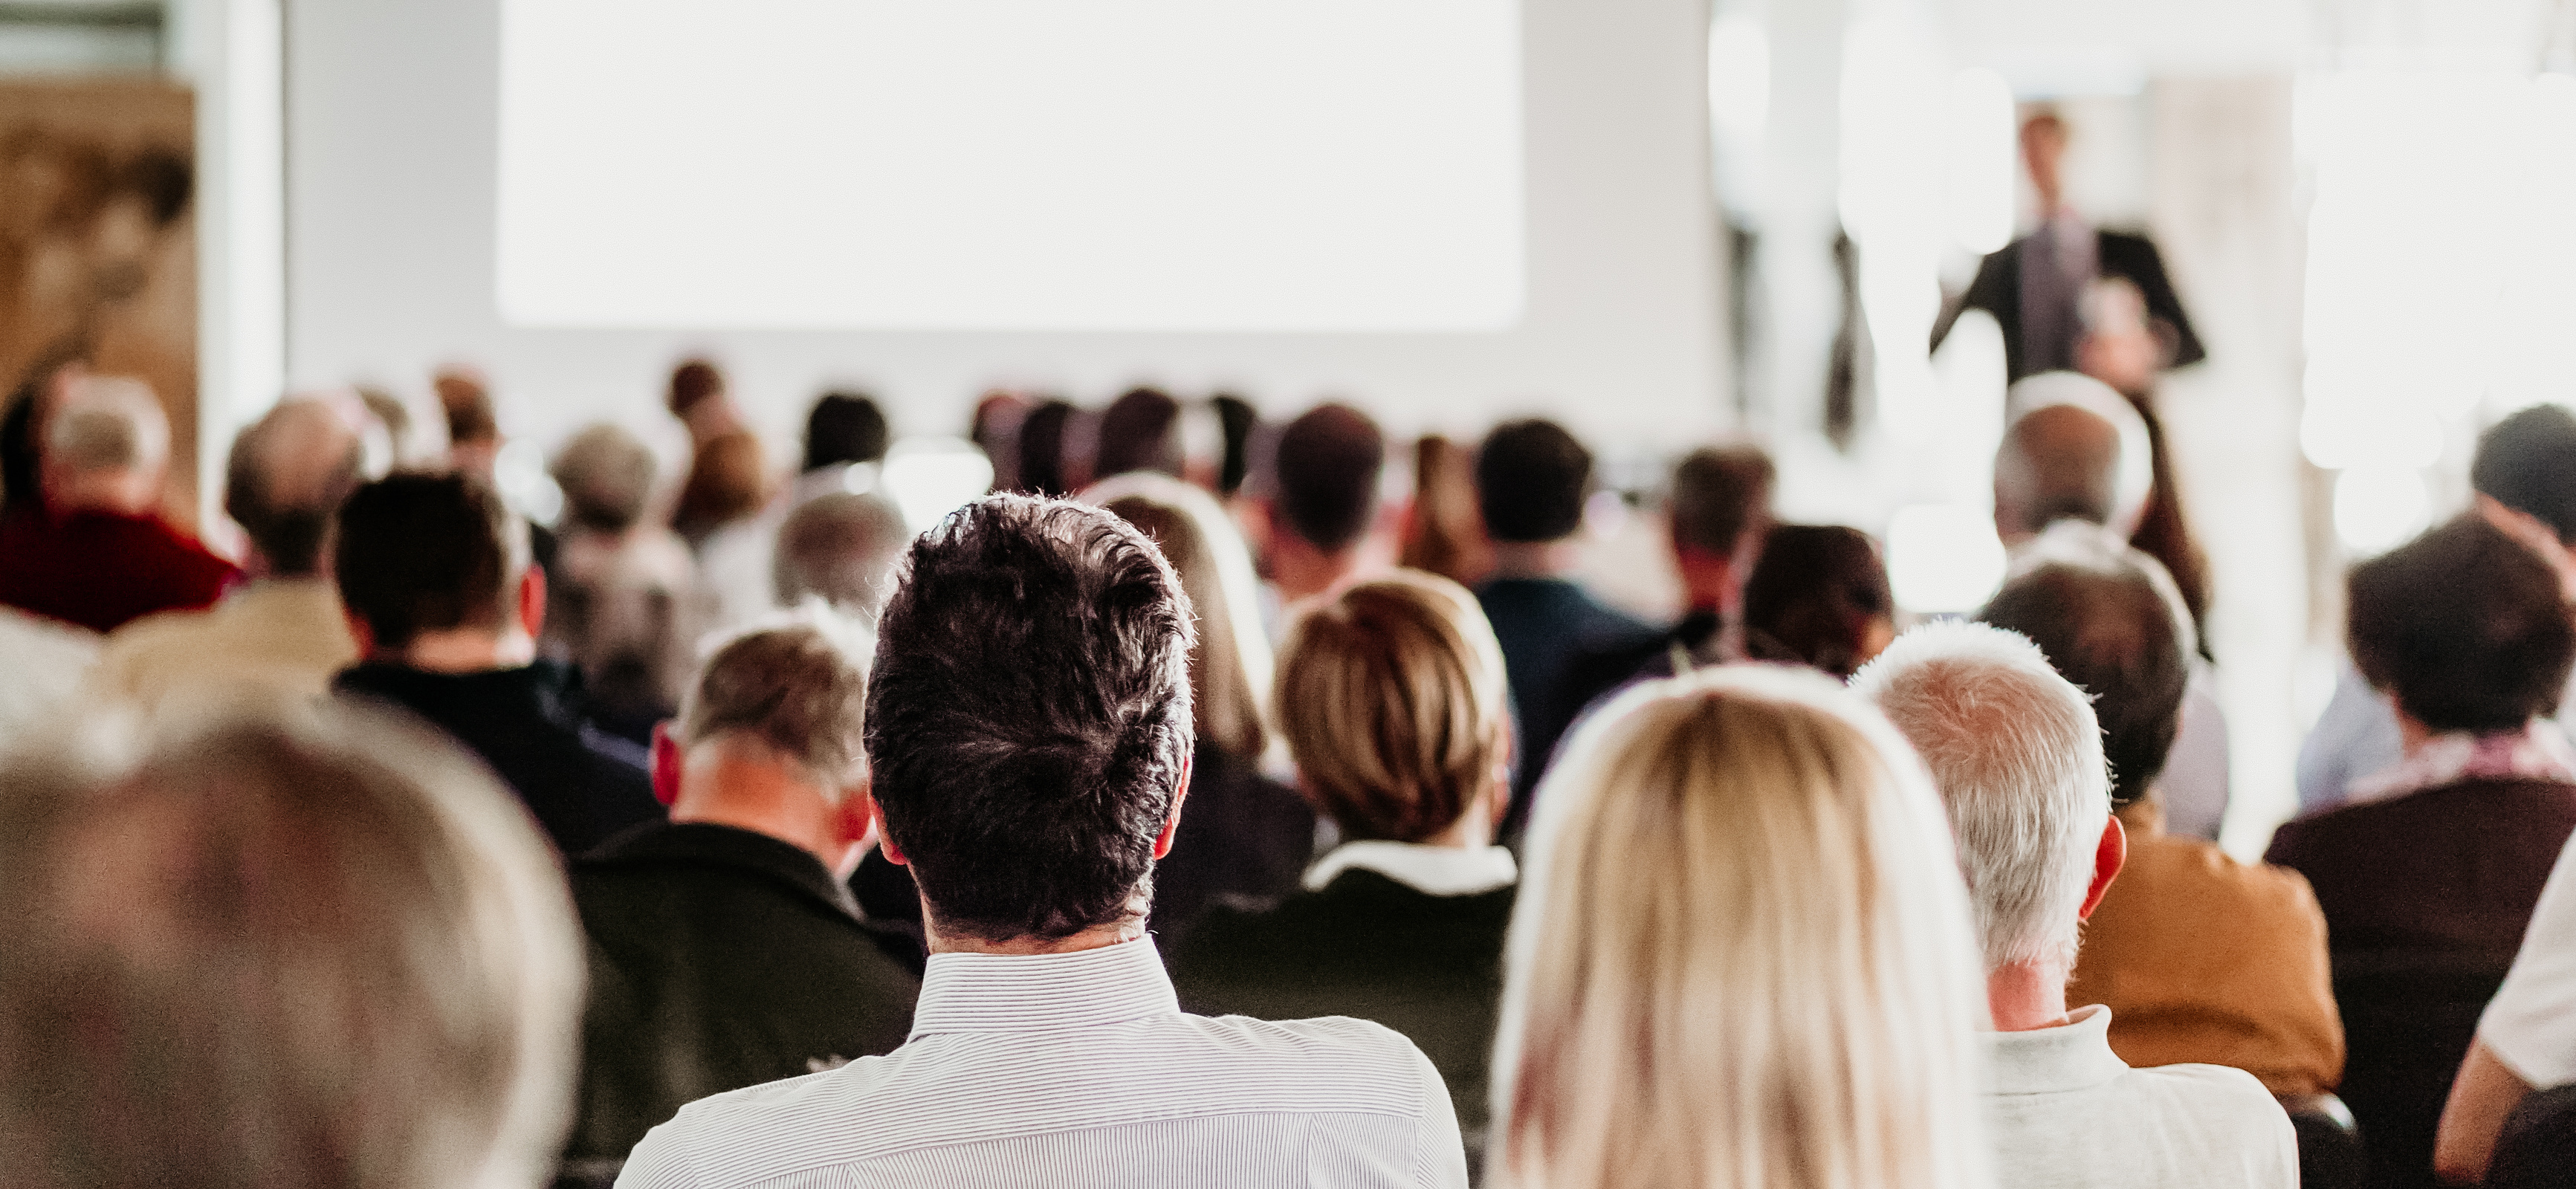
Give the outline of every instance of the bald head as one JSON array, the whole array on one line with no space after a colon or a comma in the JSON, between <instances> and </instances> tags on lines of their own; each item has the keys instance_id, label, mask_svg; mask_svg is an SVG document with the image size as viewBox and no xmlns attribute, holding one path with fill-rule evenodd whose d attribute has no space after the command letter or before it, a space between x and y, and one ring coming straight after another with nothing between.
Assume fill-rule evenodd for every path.
<instances>
[{"instance_id":1,"label":"bald head","mask_svg":"<svg viewBox=\"0 0 2576 1189\"><path fill-rule=\"evenodd\" d=\"M337 508L361 480L364 463L363 439L338 403L323 397L294 397L281 402L236 437L228 460L225 511L244 528L268 576L308 578L318 573L330 524Z\"/></svg>"},{"instance_id":2,"label":"bald head","mask_svg":"<svg viewBox=\"0 0 2576 1189\"><path fill-rule=\"evenodd\" d=\"M2122 440L2116 426L2094 412L2071 405L2051 405L2032 410L2008 428L1995 465L1995 519L1998 532L2009 541L2029 537L2056 520L2071 517L2098 524L2109 523L2115 510Z\"/></svg>"},{"instance_id":3,"label":"bald head","mask_svg":"<svg viewBox=\"0 0 2576 1189\"><path fill-rule=\"evenodd\" d=\"M68 381L45 425L43 467L46 502L59 513L81 510L101 510L141 515L157 504L169 457L170 431L166 414L146 383L132 378L84 375Z\"/></svg>"}]
</instances>

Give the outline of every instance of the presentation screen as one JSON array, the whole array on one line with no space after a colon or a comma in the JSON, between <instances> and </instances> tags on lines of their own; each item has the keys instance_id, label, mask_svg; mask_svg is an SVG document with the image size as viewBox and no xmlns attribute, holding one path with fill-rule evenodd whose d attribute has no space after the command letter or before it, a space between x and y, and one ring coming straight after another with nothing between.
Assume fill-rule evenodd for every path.
<instances>
[{"instance_id":1,"label":"presentation screen","mask_svg":"<svg viewBox=\"0 0 2576 1189\"><path fill-rule=\"evenodd\" d=\"M1517 326L1526 301L1520 19L1518 0L502 0L496 301L506 324L537 327L746 327L1020 331L1489 332Z\"/></svg>"}]
</instances>

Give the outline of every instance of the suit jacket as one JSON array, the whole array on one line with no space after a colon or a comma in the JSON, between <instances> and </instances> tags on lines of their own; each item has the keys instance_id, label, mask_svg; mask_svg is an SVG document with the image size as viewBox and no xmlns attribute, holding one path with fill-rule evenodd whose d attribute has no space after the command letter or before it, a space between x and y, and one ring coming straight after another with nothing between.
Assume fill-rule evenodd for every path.
<instances>
[{"instance_id":1,"label":"suit jacket","mask_svg":"<svg viewBox=\"0 0 2576 1189\"><path fill-rule=\"evenodd\" d=\"M1648 624L1602 604L1574 582L1557 578L1502 578L1489 581L1476 592L1503 654L1518 726L1512 801L1500 832L1506 840L1516 840L1529 820L1531 795L1560 737L1598 690L1575 671L1589 656L1651 650L1663 635Z\"/></svg>"},{"instance_id":2,"label":"suit jacket","mask_svg":"<svg viewBox=\"0 0 2576 1189\"><path fill-rule=\"evenodd\" d=\"M542 660L521 668L471 673L437 673L369 661L344 671L333 681L336 691L373 698L413 712L474 751L518 794L545 833L565 855L581 854L628 827L665 816L653 793L642 750L597 731L582 714L578 684L568 665Z\"/></svg>"},{"instance_id":3,"label":"suit jacket","mask_svg":"<svg viewBox=\"0 0 2576 1189\"><path fill-rule=\"evenodd\" d=\"M2206 355L2166 271L2155 243L2144 235L2104 230L2097 232L2097 275L2125 279L2138 288L2151 321L2169 336L2174 349L2171 367L2201 362ZM1967 291L1944 311L1934 329L1930 346L1937 350L1959 316L1968 309L1983 309L1999 322L2005 347L2009 380L2018 381L2030 373L2022 340L2021 255L2029 237L2023 236L1984 258Z\"/></svg>"},{"instance_id":4,"label":"suit jacket","mask_svg":"<svg viewBox=\"0 0 2576 1189\"><path fill-rule=\"evenodd\" d=\"M1373 1021L1403 1033L1432 1060L1447 1085L1474 1164L1487 1123L1490 1050L1498 1021L1503 943L1516 891L1512 886L1458 897L1433 895L1366 868L1350 868L1319 890L1301 892L1263 912L1220 903L1203 914L1170 958L1174 984L1185 1011L1286 1021L1338 1014Z\"/></svg>"},{"instance_id":5,"label":"suit jacket","mask_svg":"<svg viewBox=\"0 0 2576 1189\"><path fill-rule=\"evenodd\" d=\"M574 862L572 892L587 936L590 974L578 1116L566 1152L572 1159L621 1159L650 1130L696 1099L891 1051L907 1039L919 983L881 949L844 888L814 855L775 838L722 825L654 823L635 828Z\"/></svg>"},{"instance_id":6,"label":"suit jacket","mask_svg":"<svg viewBox=\"0 0 2576 1189\"><path fill-rule=\"evenodd\" d=\"M1251 762L1203 740L1196 749L1190 785L1171 851L1154 867L1154 898L1148 927L1166 938L1181 934L1209 903L1226 898L1270 902L1292 893L1314 852L1315 814L1295 790L1264 777Z\"/></svg>"}]
</instances>

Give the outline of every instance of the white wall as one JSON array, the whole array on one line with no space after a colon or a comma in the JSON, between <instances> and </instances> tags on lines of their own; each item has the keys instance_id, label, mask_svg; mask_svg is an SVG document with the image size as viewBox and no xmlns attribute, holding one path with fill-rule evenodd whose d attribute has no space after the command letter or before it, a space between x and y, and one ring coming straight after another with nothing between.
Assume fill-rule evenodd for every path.
<instances>
[{"instance_id":1,"label":"white wall","mask_svg":"<svg viewBox=\"0 0 2576 1189\"><path fill-rule=\"evenodd\" d=\"M777 438L790 434L819 384L863 383L889 399L902 432L954 431L979 390L998 384L1056 387L1095 401L1136 380L1193 391L1224 385L1278 410L1337 393L1363 400L1399 431L1434 426L1472 432L1502 414L1547 410L1614 447L1671 448L1722 426L1717 260L1708 195L1704 0L1524 0L1529 313L1520 328L1502 334L1384 335L867 333L520 330L502 326L494 307L497 14L495 0L377 0L292 6L288 30L288 377L296 386L374 379L417 393L426 369L445 360L474 360L495 375L509 429L551 441L576 423L607 416L651 427L664 370L683 351L710 350L727 364L752 414Z\"/></svg>"}]
</instances>

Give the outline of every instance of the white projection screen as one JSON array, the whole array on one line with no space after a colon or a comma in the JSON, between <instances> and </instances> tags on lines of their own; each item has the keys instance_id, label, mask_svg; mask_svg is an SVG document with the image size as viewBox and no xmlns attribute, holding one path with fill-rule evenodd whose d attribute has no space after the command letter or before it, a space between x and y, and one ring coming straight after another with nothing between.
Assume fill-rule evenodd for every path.
<instances>
[{"instance_id":1,"label":"white projection screen","mask_svg":"<svg viewBox=\"0 0 2576 1189\"><path fill-rule=\"evenodd\" d=\"M496 304L505 325L539 328L685 327L1025 331L1497 332L1519 324L1526 304L1520 0L501 0Z\"/></svg>"}]
</instances>

